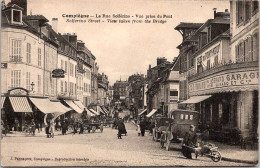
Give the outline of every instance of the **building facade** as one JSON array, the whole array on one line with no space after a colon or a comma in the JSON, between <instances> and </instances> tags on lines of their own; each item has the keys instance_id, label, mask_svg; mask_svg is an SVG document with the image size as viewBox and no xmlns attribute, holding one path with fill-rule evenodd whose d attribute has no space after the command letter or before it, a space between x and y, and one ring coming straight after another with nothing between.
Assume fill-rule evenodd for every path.
<instances>
[{"instance_id":1,"label":"building facade","mask_svg":"<svg viewBox=\"0 0 260 168\"><path fill-rule=\"evenodd\" d=\"M216 131L223 133L228 131L233 132L238 129L243 138L255 135L257 133L258 121L258 44L258 26L259 22L255 4L253 1L231 1L231 14L227 10L224 12L218 12L214 11L214 18L207 21L195 32L191 34L189 38L197 41L197 50L192 55L194 65L187 71L188 77L188 93L189 99L181 103L190 105L188 108L194 109L200 112L200 120L203 126L209 125L213 135Z\"/></svg>"}]
</instances>

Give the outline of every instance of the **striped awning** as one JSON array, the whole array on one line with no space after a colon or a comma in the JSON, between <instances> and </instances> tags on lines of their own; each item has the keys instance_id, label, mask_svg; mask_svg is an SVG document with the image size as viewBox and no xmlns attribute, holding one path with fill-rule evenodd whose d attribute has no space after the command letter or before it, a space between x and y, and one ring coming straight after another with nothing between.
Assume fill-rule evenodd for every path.
<instances>
[{"instance_id":1,"label":"striped awning","mask_svg":"<svg viewBox=\"0 0 260 168\"><path fill-rule=\"evenodd\" d=\"M65 113L72 110L72 109L65 106L60 102L58 101L50 101L58 110L59 112L64 113Z\"/></svg>"},{"instance_id":2,"label":"striped awning","mask_svg":"<svg viewBox=\"0 0 260 168\"><path fill-rule=\"evenodd\" d=\"M157 111L157 109L153 109L150 113L145 116L148 117L148 118L155 114Z\"/></svg>"},{"instance_id":3,"label":"striped awning","mask_svg":"<svg viewBox=\"0 0 260 168\"><path fill-rule=\"evenodd\" d=\"M79 113L82 113L83 111L84 110L80 109L75 103L74 104L72 100L64 100L72 109Z\"/></svg>"},{"instance_id":4,"label":"striped awning","mask_svg":"<svg viewBox=\"0 0 260 168\"><path fill-rule=\"evenodd\" d=\"M137 114L140 116L146 112L148 110L147 109L143 110L141 113Z\"/></svg>"},{"instance_id":5,"label":"striped awning","mask_svg":"<svg viewBox=\"0 0 260 168\"><path fill-rule=\"evenodd\" d=\"M5 101L5 97L1 97L1 107L2 109Z\"/></svg>"},{"instance_id":6,"label":"striped awning","mask_svg":"<svg viewBox=\"0 0 260 168\"><path fill-rule=\"evenodd\" d=\"M80 101L76 100L77 101L73 101L83 112L85 108L86 112L87 110L87 115L92 116L94 116L94 114L87 109Z\"/></svg>"},{"instance_id":7,"label":"striped awning","mask_svg":"<svg viewBox=\"0 0 260 168\"><path fill-rule=\"evenodd\" d=\"M100 114L101 113L105 115L106 114L100 106L97 106L97 110Z\"/></svg>"},{"instance_id":8,"label":"striped awning","mask_svg":"<svg viewBox=\"0 0 260 168\"><path fill-rule=\"evenodd\" d=\"M95 110L91 109L89 109L90 111L96 115L99 115Z\"/></svg>"},{"instance_id":9,"label":"striped awning","mask_svg":"<svg viewBox=\"0 0 260 168\"><path fill-rule=\"evenodd\" d=\"M59 112L59 109L54 106L54 104L52 104L50 100L46 98L29 98L32 102L41 112L46 113L52 113Z\"/></svg>"},{"instance_id":10,"label":"striped awning","mask_svg":"<svg viewBox=\"0 0 260 168\"><path fill-rule=\"evenodd\" d=\"M30 106L28 101L26 97L9 97L11 104L13 108L14 112L32 112L31 106Z\"/></svg>"}]
</instances>

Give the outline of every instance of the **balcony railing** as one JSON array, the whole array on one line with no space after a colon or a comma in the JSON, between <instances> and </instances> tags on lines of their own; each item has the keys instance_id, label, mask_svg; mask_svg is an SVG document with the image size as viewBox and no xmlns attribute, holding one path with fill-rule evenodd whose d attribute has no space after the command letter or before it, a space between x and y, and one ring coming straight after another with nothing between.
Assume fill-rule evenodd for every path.
<instances>
[{"instance_id":1,"label":"balcony railing","mask_svg":"<svg viewBox=\"0 0 260 168\"><path fill-rule=\"evenodd\" d=\"M9 58L10 62L22 62L22 57L18 56L10 56Z\"/></svg>"}]
</instances>

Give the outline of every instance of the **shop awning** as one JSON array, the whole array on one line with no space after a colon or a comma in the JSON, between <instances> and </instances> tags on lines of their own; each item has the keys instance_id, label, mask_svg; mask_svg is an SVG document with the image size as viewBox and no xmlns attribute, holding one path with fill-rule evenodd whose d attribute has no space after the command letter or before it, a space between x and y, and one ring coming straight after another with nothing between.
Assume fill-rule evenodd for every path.
<instances>
[{"instance_id":1,"label":"shop awning","mask_svg":"<svg viewBox=\"0 0 260 168\"><path fill-rule=\"evenodd\" d=\"M75 103L74 104L72 100L64 100L72 109L79 113L82 113L83 111L84 110L80 109Z\"/></svg>"},{"instance_id":2,"label":"shop awning","mask_svg":"<svg viewBox=\"0 0 260 168\"><path fill-rule=\"evenodd\" d=\"M1 107L2 109L5 101L5 97L1 97Z\"/></svg>"},{"instance_id":3,"label":"shop awning","mask_svg":"<svg viewBox=\"0 0 260 168\"><path fill-rule=\"evenodd\" d=\"M77 105L78 105L81 110L84 111L84 108L87 112L87 115L94 116L94 114L87 109L81 102L77 100L78 101L72 101Z\"/></svg>"},{"instance_id":4,"label":"shop awning","mask_svg":"<svg viewBox=\"0 0 260 168\"><path fill-rule=\"evenodd\" d=\"M90 111L96 115L99 115L95 110L91 109L89 109Z\"/></svg>"},{"instance_id":5,"label":"shop awning","mask_svg":"<svg viewBox=\"0 0 260 168\"><path fill-rule=\"evenodd\" d=\"M71 110L73 109L71 109L66 107L59 102L51 101L49 99L45 98L30 98L30 99L35 106L41 111L44 113L60 113L62 114L67 112Z\"/></svg>"},{"instance_id":6,"label":"shop awning","mask_svg":"<svg viewBox=\"0 0 260 168\"><path fill-rule=\"evenodd\" d=\"M53 104L54 104L55 107L59 109L60 112L65 113L72 110L72 109L65 106L60 102L58 101L49 101Z\"/></svg>"},{"instance_id":7,"label":"shop awning","mask_svg":"<svg viewBox=\"0 0 260 168\"><path fill-rule=\"evenodd\" d=\"M157 112L157 109L153 109L150 113L145 116L149 118L150 117Z\"/></svg>"},{"instance_id":8,"label":"shop awning","mask_svg":"<svg viewBox=\"0 0 260 168\"><path fill-rule=\"evenodd\" d=\"M106 114L100 106L97 106L97 110L99 113L103 113L105 115Z\"/></svg>"},{"instance_id":9,"label":"shop awning","mask_svg":"<svg viewBox=\"0 0 260 168\"><path fill-rule=\"evenodd\" d=\"M179 104L193 104L201 102L211 97L211 95L207 95L203 96L194 96L190 98L189 99L182 102Z\"/></svg>"},{"instance_id":10,"label":"shop awning","mask_svg":"<svg viewBox=\"0 0 260 168\"><path fill-rule=\"evenodd\" d=\"M59 112L59 109L54 106L54 104L52 104L50 100L46 98L29 98L32 102L41 112L46 113L52 113Z\"/></svg>"},{"instance_id":11,"label":"shop awning","mask_svg":"<svg viewBox=\"0 0 260 168\"><path fill-rule=\"evenodd\" d=\"M143 110L141 113L137 114L140 116L146 112L148 110L147 109Z\"/></svg>"},{"instance_id":12,"label":"shop awning","mask_svg":"<svg viewBox=\"0 0 260 168\"><path fill-rule=\"evenodd\" d=\"M84 108L86 108L81 102L77 100L78 101L73 101L74 103L80 107L80 109L84 110Z\"/></svg>"},{"instance_id":13,"label":"shop awning","mask_svg":"<svg viewBox=\"0 0 260 168\"><path fill-rule=\"evenodd\" d=\"M13 108L14 112L32 112L32 110L27 99L27 97L9 97L11 104Z\"/></svg>"}]
</instances>

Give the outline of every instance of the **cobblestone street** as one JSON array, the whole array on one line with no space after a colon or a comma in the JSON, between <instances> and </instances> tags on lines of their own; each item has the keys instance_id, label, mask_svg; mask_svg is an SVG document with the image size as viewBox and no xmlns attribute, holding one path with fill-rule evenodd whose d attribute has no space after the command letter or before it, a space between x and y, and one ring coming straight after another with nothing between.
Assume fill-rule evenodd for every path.
<instances>
[{"instance_id":1,"label":"cobblestone street","mask_svg":"<svg viewBox=\"0 0 260 168\"><path fill-rule=\"evenodd\" d=\"M53 166L57 165L62 166L128 166L250 166L249 164L221 161L217 163L213 162L210 158L204 157L200 157L196 160L189 160L183 157L181 153L179 144L174 144L169 152L162 148L161 148L159 143L152 141L152 137L146 133L145 137L141 137L137 135L136 128L132 123L126 123L126 127L128 132L128 136L123 136L122 139L117 139L117 130L107 127L102 134L98 129L96 133L83 134L83 135L76 134L74 135L70 134L63 136L58 132L56 132L56 136L52 139L48 138L47 139L43 133L38 133L35 137L27 136L23 134L9 135L3 138L2 145L2 166L43 166L41 165L49 166Z\"/></svg>"}]
</instances>

